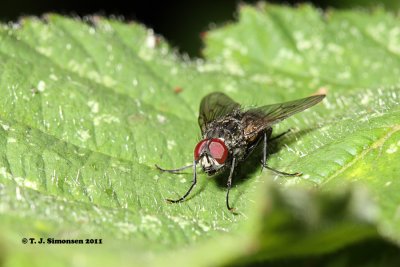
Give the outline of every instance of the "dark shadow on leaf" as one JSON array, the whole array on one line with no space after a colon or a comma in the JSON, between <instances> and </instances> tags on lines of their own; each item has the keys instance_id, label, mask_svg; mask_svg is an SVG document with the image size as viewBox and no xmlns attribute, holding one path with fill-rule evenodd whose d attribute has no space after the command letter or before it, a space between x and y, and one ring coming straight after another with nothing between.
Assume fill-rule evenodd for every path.
<instances>
[{"instance_id":1,"label":"dark shadow on leaf","mask_svg":"<svg viewBox=\"0 0 400 267\"><path fill-rule=\"evenodd\" d=\"M240 259L240 263L237 262L226 266L235 267L240 267L244 266L253 267L287 267L291 266L310 267L319 266L323 267L334 266L370 267L381 266L393 267L398 265L400 261L400 248L397 246L391 243L381 239L370 239L343 248L335 252L324 255L311 256L305 257L295 257L276 260L258 261L253 258L245 259Z\"/></svg>"},{"instance_id":2,"label":"dark shadow on leaf","mask_svg":"<svg viewBox=\"0 0 400 267\"><path fill-rule=\"evenodd\" d=\"M306 128L308 129L303 129L294 133L290 132L284 136L278 139L272 141L268 149L270 155L278 152L283 148L286 146L290 146L293 143L300 139L305 135L317 130L317 128Z\"/></svg>"},{"instance_id":3,"label":"dark shadow on leaf","mask_svg":"<svg viewBox=\"0 0 400 267\"><path fill-rule=\"evenodd\" d=\"M236 167L233 179L233 186L240 184L253 177L256 172L261 172L262 168L261 169L262 151L263 147L260 141L260 143L257 147L247 159ZM315 128L310 128L308 129L301 130L295 133L289 132L283 136L272 141L268 143L267 150L267 164L268 162L268 158L269 156L278 152L286 145L289 145L297 141L295 140L300 138L304 135L316 130ZM220 188L226 188L227 179L229 175L229 170L226 170L222 173L218 174L213 177ZM273 172L269 170L263 170L266 172ZM270 167L274 168L274 166L270 166Z\"/></svg>"}]
</instances>

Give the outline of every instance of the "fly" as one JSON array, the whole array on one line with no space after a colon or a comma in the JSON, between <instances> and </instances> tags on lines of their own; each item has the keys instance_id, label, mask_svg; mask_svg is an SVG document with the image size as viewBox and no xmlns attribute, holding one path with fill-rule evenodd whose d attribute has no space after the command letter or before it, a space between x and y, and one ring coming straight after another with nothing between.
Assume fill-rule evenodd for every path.
<instances>
[{"instance_id":1,"label":"fly","mask_svg":"<svg viewBox=\"0 0 400 267\"><path fill-rule=\"evenodd\" d=\"M210 176L222 171L229 169L229 175L227 181L226 206L231 212L233 209L229 204L229 194L232 184L234 169L252 153L259 143L263 143L262 167L270 170L280 175L291 176L300 176L302 173L288 173L276 170L270 167L266 163L268 142L284 134L271 138L272 130L273 125L295 114L311 107L320 102L326 95L316 95L288 102L269 105L248 109L242 108L239 104L223 93L219 92L214 92L204 97L201 102L198 121L201 131L203 139L195 146L194 151L193 164L176 169L167 170L155 165L159 170L172 173L178 173L182 170L193 167L193 177L192 184L184 195L180 198L175 200L171 199L165 199L171 203L176 203L184 201L197 183L197 175L196 166L199 164L204 172Z\"/></svg>"}]
</instances>

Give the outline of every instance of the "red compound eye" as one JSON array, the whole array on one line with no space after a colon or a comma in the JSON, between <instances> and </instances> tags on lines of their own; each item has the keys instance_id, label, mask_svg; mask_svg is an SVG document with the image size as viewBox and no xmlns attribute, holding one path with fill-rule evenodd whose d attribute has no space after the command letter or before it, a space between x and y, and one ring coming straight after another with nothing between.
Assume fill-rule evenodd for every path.
<instances>
[{"instance_id":1,"label":"red compound eye","mask_svg":"<svg viewBox=\"0 0 400 267\"><path fill-rule=\"evenodd\" d=\"M198 160L200 155L205 148L204 146L205 146L208 140L209 139L205 139L201 141L196 145L196 146L194 150L194 156L196 161Z\"/></svg>"},{"instance_id":2,"label":"red compound eye","mask_svg":"<svg viewBox=\"0 0 400 267\"><path fill-rule=\"evenodd\" d=\"M215 139L211 139L211 141L209 145L209 149L212 157L219 163L222 164L225 162L228 155L228 150L224 142L221 140L217 138L213 138Z\"/></svg>"},{"instance_id":3,"label":"red compound eye","mask_svg":"<svg viewBox=\"0 0 400 267\"><path fill-rule=\"evenodd\" d=\"M216 138L211 138L213 139L205 139L199 142L196 146L194 152L195 160L198 160L200 155L206 148L205 146L208 144L208 148L211 155L219 164L223 164L226 160L228 155L228 150L224 142L220 139Z\"/></svg>"}]
</instances>

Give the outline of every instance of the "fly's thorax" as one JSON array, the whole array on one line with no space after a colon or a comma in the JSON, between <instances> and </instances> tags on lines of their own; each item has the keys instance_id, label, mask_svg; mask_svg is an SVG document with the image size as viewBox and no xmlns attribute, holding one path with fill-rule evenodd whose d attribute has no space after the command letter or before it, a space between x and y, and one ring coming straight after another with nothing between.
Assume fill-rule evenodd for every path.
<instances>
[{"instance_id":1,"label":"fly's thorax","mask_svg":"<svg viewBox=\"0 0 400 267\"><path fill-rule=\"evenodd\" d=\"M240 161L245 155L246 150L247 146L245 138L243 132L243 126L241 122L241 117L239 112L231 114L233 116L227 116L223 118L216 120L209 124L204 134L204 139L211 138L218 138L223 140L229 152L229 160L233 157Z\"/></svg>"}]
</instances>

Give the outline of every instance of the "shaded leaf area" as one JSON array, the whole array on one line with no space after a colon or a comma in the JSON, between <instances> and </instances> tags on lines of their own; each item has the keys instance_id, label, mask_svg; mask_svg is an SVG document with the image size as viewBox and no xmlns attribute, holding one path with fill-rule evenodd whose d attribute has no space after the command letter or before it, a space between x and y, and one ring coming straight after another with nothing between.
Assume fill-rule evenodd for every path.
<instances>
[{"instance_id":1,"label":"shaded leaf area","mask_svg":"<svg viewBox=\"0 0 400 267\"><path fill-rule=\"evenodd\" d=\"M258 267L264 266L277 267L294 266L292 265L301 266L397 266L400 259L399 248L396 246L380 239L370 239L365 241L346 247L334 253L326 255L305 258L295 258L283 260L267 261L255 261L253 264L245 263L228 266L247 266Z\"/></svg>"},{"instance_id":2,"label":"shaded leaf area","mask_svg":"<svg viewBox=\"0 0 400 267\"><path fill-rule=\"evenodd\" d=\"M93 16L82 21L51 14L42 18L25 18L17 25L2 25L0 31L0 220L4 238L2 256L8 264L23 265L32 260L37 265L57 262L60 266L117 263L121 266L134 262L138 265L213 266L297 257L324 255L369 238L387 237L397 243L399 239L398 193L399 184L396 180L400 147L399 90L399 38L395 18L378 10L372 13L334 11L323 14L308 5L295 9L261 4L258 8L241 6L239 22L206 33L205 60L190 60L178 54L161 38L141 25ZM163 199L182 196L193 178L190 171L178 175L162 174L153 167L156 163L169 169L191 163L194 147L201 137L197 122L197 109L202 96L213 91L223 91L244 105L267 104L299 98L318 92L329 94L323 103L278 125L274 130L275 135L292 127L292 132L270 145L269 165L282 171L302 171L302 177L278 177L260 173L259 155L255 155L237 171L230 199L239 214L231 214L225 207L226 173L210 179L200 174L198 186L186 202L169 206ZM94 250L89 247L61 247L53 254L51 246L29 247L19 243L24 236L67 238L103 238L107 244Z\"/></svg>"}]
</instances>

